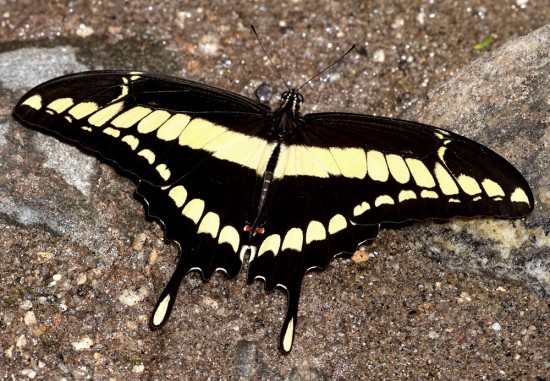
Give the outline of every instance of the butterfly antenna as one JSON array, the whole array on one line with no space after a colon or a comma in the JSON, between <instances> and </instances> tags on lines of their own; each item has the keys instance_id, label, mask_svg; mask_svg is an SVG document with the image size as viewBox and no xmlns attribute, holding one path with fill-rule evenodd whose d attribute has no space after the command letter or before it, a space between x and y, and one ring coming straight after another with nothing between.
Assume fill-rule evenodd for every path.
<instances>
[{"instance_id":1,"label":"butterfly antenna","mask_svg":"<svg viewBox=\"0 0 550 381\"><path fill-rule=\"evenodd\" d=\"M263 45L253 25L251 25L251 28L260 46L263 51L265 56L267 56L268 59L277 74L283 83L286 88L290 91L290 89L281 74L277 66L275 65L267 51Z\"/></svg>"},{"instance_id":2,"label":"butterfly antenna","mask_svg":"<svg viewBox=\"0 0 550 381\"><path fill-rule=\"evenodd\" d=\"M352 45L343 55L331 64L325 68L309 79L296 89L298 91L313 80L315 79L331 68L345 58L355 47L355 45Z\"/></svg>"}]
</instances>

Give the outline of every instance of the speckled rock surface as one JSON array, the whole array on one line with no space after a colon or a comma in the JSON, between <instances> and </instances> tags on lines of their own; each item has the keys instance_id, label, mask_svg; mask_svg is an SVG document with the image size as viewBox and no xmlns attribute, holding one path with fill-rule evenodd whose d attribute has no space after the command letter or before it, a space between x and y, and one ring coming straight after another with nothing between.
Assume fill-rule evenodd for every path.
<instances>
[{"instance_id":1,"label":"speckled rock surface","mask_svg":"<svg viewBox=\"0 0 550 381\"><path fill-rule=\"evenodd\" d=\"M248 3L176 2L0 2L0 379L317 380L379 379L494 380L550 380L549 244L549 64L550 28L539 29L549 18L549 1L516 1L494 4L480 1L404 2L313 2L303 1ZM338 259L326 270L305 277L295 349L288 357L278 354L277 339L286 301L283 293L264 294L261 282L247 286L243 275L229 282L220 273L205 285L196 274L185 278L171 321L161 332L150 332L146 322L157 296L173 269L177 248L164 243L161 226L145 219L142 205L133 196L134 182L70 146L20 126L10 115L16 100L32 86L54 76L85 69L118 68L149 70L173 74L250 95L264 82L277 94L283 86L264 59L247 25L253 23L287 79L295 85L336 58L354 42L358 47L348 58L305 89L306 111L342 110L406 117L445 127L485 143L515 164L531 183L537 204L534 215L517 222L482 220L419 223L399 230L385 230L369 248L370 260L360 263ZM472 48L489 37L495 40L484 51Z\"/></svg>"}]
</instances>

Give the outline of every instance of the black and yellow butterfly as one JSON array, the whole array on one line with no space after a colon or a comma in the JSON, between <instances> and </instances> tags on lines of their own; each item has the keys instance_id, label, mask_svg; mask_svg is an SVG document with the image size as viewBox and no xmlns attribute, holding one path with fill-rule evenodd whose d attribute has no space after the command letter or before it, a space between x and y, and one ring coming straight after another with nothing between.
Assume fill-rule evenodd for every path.
<instances>
[{"instance_id":1,"label":"black and yellow butterfly","mask_svg":"<svg viewBox=\"0 0 550 381\"><path fill-rule=\"evenodd\" d=\"M245 253L249 253L248 280L263 279L267 292L279 287L288 292L288 308L280 339L281 351L290 352L293 342L301 283L307 270L326 267L334 256L355 251L358 243L377 237L380 224L457 216L521 217L531 212L534 204L530 187L520 173L504 159L486 147L446 130L403 120L347 113L321 113L301 115L299 111L304 98L297 90L283 93L281 107L275 110L243 96L186 80L141 72L95 71L64 76L39 85L23 97L15 108L14 115L26 126L49 131L75 141L136 176L139 181L137 192L146 202L149 214L164 222L167 239L176 241L181 249L179 264L156 304L150 323L152 328L161 328L169 318L182 277L196 269L208 280L219 269L234 277L240 272Z\"/></svg>"}]
</instances>

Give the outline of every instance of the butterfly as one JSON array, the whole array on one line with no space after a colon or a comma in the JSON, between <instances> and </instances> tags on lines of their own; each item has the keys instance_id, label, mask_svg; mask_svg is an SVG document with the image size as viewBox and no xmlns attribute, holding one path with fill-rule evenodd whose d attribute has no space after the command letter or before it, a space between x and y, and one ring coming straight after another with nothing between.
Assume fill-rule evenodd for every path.
<instances>
[{"instance_id":1,"label":"butterfly","mask_svg":"<svg viewBox=\"0 0 550 381\"><path fill-rule=\"evenodd\" d=\"M456 216L491 216L513 218L525 216L533 210L533 196L527 181L511 164L487 147L447 130L411 121L349 113L299 113L304 98L297 89L283 92L280 107L274 110L263 104L238 94L179 78L135 71L92 71L68 75L48 81L30 90L16 105L13 115L24 125L77 143L137 178L137 194L143 198L149 215L164 223L166 239L179 243L180 255L176 269L159 297L150 320L151 329L159 329L169 319L182 278L191 271L199 271L207 281L216 271L224 271L231 279L240 272L244 259L248 258L248 281L263 280L268 293L279 287L287 292L288 304L279 342L282 353L289 353L293 344L302 279L309 270L326 267L335 256L355 252L358 243L376 238L381 224L433 218L444 219Z\"/></svg>"}]
</instances>

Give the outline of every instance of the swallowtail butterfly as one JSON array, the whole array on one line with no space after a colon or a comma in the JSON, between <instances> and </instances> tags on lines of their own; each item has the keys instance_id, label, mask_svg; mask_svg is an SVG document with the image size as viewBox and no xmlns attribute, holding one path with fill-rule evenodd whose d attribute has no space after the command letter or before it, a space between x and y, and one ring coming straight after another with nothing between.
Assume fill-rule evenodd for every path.
<instances>
[{"instance_id":1,"label":"swallowtail butterfly","mask_svg":"<svg viewBox=\"0 0 550 381\"><path fill-rule=\"evenodd\" d=\"M326 267L334 256L355 251L357 243L377 237L380 224L458 216L494 216L511 218L524 216L532 211L534 203L529 185L519 172L503 158L484 146L449 131L410 121L347 113L317 113L300 115L300 107L304 99L296 89L283 93L281 106L277 110L240 95L183 79L139 72L117 71L93 71L64 76L44 83L29 91L15 107L14 116L28 127L45 130L76 142L138 178L137 194L144 199L149 214L163 222L167 239L176 241L182 250L176 269L157 302L149 324L154 329L162 327L169 318L181 280L189 271L198 270L206 280L220 269L231 278L239 274L245 253L249 253L248 280L263 279L267 292L282 287L288 294L288 307L280 338L280 349L287 354L292 349L302 280L308 270Z\"/></svg>"}]
</instances>

